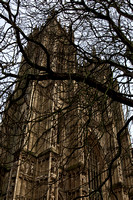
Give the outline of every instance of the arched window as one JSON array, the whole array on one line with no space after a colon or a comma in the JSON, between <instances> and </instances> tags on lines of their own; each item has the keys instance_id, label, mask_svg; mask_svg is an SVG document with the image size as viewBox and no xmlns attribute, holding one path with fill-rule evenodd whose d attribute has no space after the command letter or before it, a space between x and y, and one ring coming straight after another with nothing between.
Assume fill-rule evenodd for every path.
<instances>
[{"instance_id":1,"label":"arched window","mask_svg":"<svg viewBox=\"0 0 133 200\"><path fill-rule=\"evenodd\" d=\"M102 196L102 190L97 190L101 184L102 180L102 172L104 169L104 163L101 152L97 139L93 140L89 138L88 146L87 151L87 159L88 179L88 183L89 193L92 193L94 191L93 195L90 195L89 200L99 200L103 199Z\"/></svg>"}]
</instances>

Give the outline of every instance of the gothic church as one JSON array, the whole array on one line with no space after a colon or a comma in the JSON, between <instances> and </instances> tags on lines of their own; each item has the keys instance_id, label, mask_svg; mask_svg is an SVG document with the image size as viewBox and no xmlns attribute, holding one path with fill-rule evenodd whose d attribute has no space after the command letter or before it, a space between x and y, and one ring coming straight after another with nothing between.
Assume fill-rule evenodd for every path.
<instances>
[{"instance_id":1,"label":"gothic church","mask_svg":"<svg viewBox=\"0 0 133 200\"><path fill-rule=\"evenodd\" d=\"M119 147L116 136L124 124L123 114L121 106L115 102L112 103L109 99L105 100L104 96L83 82L81 83L71 80L71 73L83 73L88 75L90 68L93 76L93 71L99 81L107 81L109 77L110 72L107 66L105 66L104 75L100 67L96 68L93 64L84 63L81 59L80 64L87 67L78 68L78 58L76 50L73 45L74 37L72 30L65 30L56 19L50 21L44 26L40 28L36 28L30 36L32 40L37 41L44 45L45 49L42 49L37 43L30 41L25 50L28 56L35 65L41 67L36 68L32 67L22 58L19 74L22 78L16 85L14 96L18 100L13 103L5 114L1 128L2 137L6 146L8 146L8 152L3 148L0 149L1 158L0 173L0 200L72 200L76 199L91 200L116 200L133 200L133 170L131 165L130 138L127 128L121 138L121 155L111 164L112 160L118 152ZM39 75L46 76L46 72L43 71L43 66L47 65L48 59L46 50L50 53L50 65L53 72L70 74L70 80L37 80L29 81L28 86L25 77L28 74L35 76ZM17 97L22 96L22 98Z\"/></svg>"}]
</instances>

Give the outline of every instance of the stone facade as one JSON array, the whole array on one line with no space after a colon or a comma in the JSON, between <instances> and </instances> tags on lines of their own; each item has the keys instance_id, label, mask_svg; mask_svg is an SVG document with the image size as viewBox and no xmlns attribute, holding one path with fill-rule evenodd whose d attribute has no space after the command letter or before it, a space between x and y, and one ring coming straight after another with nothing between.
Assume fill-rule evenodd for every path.
<instances>
[{"instance_id":1,"label":"stone facade","mask_svg":"<svg viewBox=\"0 0 133 200\"><path fill-rule=\"evenodd\" d=\"M94 103L93 97L96 97L96 91L87 87L84 83L78 84L70 79L69 81L54 80L36 81L30 82L24 97L11 107L10 110L3 120L3 124L1 129L3 133L10 133L9 139L11 142L12 156L6 154L6 157L9 168L3 168L3 173L0 188L1 189L0 200L66 200L72 200L77 199L82 196L83 200L103 199L105 200L109 199L114 200L116 195L118 200L129 200L133 199L132 189L133 183L131 160L130 152L125 150L130 146L130 139L127 129L121 137L122 149L121 156L113 163L111 172L112 180L112 191L110 188L110 178L103 185L103 182L107 179L111 160L116 154L118 150L116 135L124 123L122 109L118 103L111 104L101 118L102 99L99 95L99 103ZM42 43L47 49L50 54L50 62L53 71L70 73L78 71L76 51L70 42L74 40L73 34L71 30L67 31L63 28L57 20L53 20L45 26L35 30L30 37ZM30 59L36 64L40 66L46 66L47 58L42 49L33 42L29 42L27 46L26 51ZM23 75L30 73L35 75L39 74L44 75L43 70L32 69L23 59L19 74ZM15 95L18 96L26 83L22 80ZM103 76L101 73L101 79L106 80L109 72ZM90 121L90 107L93 113ZM104 126L101 126L102 119L104 122ZM86 73L84 70L78 73ZM8 123L8 130L5 128ZM90 69L93 69L93 64Z\"/></svg>"}]
</instances>

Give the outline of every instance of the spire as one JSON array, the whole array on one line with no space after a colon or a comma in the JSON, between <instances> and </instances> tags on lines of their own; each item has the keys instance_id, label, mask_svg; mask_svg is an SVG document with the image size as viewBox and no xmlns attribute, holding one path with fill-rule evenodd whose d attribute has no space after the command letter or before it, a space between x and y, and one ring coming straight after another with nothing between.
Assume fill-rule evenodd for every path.
<instances>
[{"instance_id":1,"label":"spire","mask_svg":"<svg viewBox=\"0 0 133 200\"><path fill-rule=\"evenodd\" d=\"M55 11L54 7L53 10L52 8L47 18L47 21L52 20L56 20L57 22L57 17L58 11Z\"/></svg>"},{"instance_id":2,"label":"spire","mask_svg":"<svg viewBox=\"0 0 133 200\"><path fill-rule=\"evenodd\" d=\"M92 48L92 54L91 52L92 58L95 62L97 55L96 54L96 50L94 45Z\"/></svg>"},{"instance_id":3,"label":"spire","mask_svg":"<svg viewBox=\"0 0 133 200\"><path fill-rule=\"evenodd\" d=\"M93 46L92 51L92 56L96 57L96 51L95 46Z\"/></svg>"},{"instance_id":4,"label":"spire","mask_svg":"<svg viewBox=\"0 0 133 200\"><path fill-rule=\"evenodd\" d=\"M73 23L69 24L68 30L68 34L70 39L70 42L74 42L74 32L72 28L72 24Z\"/></svg>"}]
</instances>

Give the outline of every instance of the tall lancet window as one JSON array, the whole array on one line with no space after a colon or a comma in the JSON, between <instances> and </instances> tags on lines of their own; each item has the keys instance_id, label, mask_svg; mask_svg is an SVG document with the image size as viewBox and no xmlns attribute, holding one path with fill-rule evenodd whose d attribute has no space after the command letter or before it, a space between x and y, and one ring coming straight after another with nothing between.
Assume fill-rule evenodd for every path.
<instances>
[{"instance_id":1,"label":"tall lancet window","mask_svg":"<svg viewBox=\"0 0 133 200\"><path fill-rule=\"evenodd\" d=\"M103 166L102 158L99 153L100 151L98 147L97 149L98 143L97 145L95 140L95 143L93 140L93 146L91 141L88 146L87 164L88 174L88 188L90 196L89 195L89 200L99 200L103 199L102 196L102 189L98 190L98 188L101 184L102 180L102 172L103 168L102 164Z\"/></svg>"}]
</instances>

